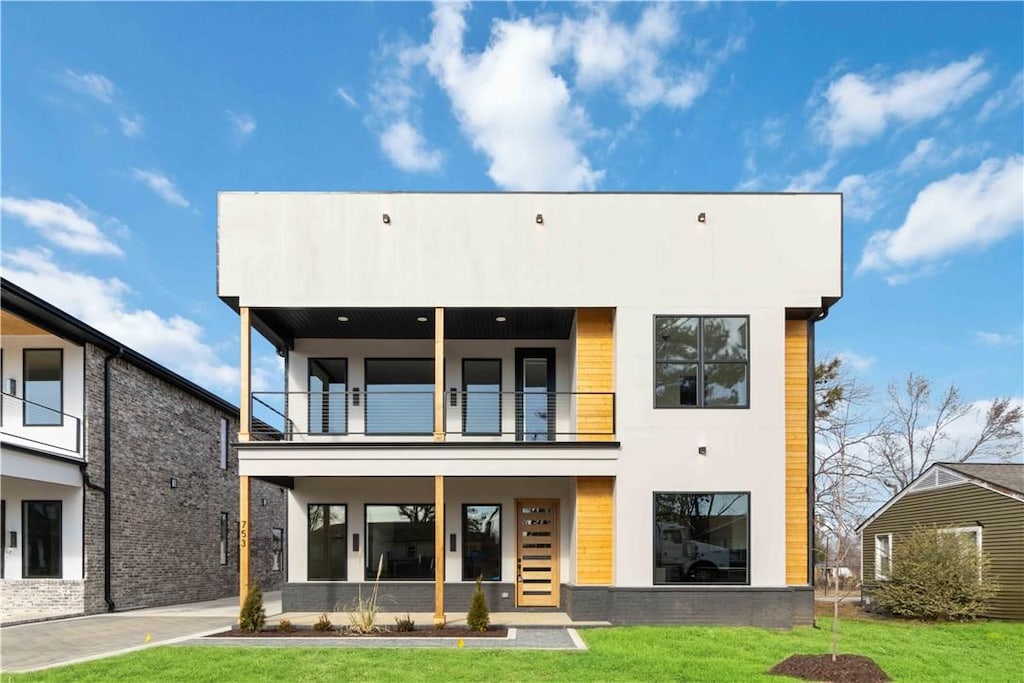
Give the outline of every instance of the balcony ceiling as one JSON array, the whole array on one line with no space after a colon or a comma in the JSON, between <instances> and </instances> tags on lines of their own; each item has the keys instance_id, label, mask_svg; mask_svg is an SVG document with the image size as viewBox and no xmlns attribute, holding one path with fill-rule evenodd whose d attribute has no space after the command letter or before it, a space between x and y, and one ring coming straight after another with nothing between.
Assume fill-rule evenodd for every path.
<instances>
[{"instance_id":1,"label":"balcony ceiling","mask_svg":"<svg viewBox=\"0 0 1024 683\"><path fill-rule=\"evenodd\" d=\"M430 308L322 308L282 309L254 308L254 326L271 341L280 340L290 347L295 338L431 339L434 335L434 310ZM445 338L451 339L568 339L572 329L574 308L450 308L445 311Z\"/></svg>"}]
</instances>

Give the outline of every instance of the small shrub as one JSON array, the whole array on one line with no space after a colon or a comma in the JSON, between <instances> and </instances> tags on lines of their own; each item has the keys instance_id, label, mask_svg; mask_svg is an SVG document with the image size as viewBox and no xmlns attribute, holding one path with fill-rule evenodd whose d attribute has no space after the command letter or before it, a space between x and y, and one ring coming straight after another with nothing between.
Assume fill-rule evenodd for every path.
<instances>
[{"instance_id":1,"label":"small shrub","mask_svg":"<svg viewBox=\"0 0 1024 683\"><path fill-rule=\"evenodd\" d=\"M380 610L378 597L379 591L379 584L383 563L383 555L381 555L375 580L369 597L364 599L360 586L358 598L348 607L349 630L355 633L366 634L379 631L386 631L387 628L375 624Z\"/></svg>"},{"instance_id":2,"label":"small shrub","mask_svg":"<svg viewBox=\"0 0 1024 683\"><path fill-rule=\"evenodd\" d=\"M277 626L277 630L280 632L290 632L294 630L294 626L290 620L285 618L286 619L280 619Z\"/></svg>"},{"instance_id":3,"label":"small shrub","mask_svg":"<svg viewBox=\"0 0 1024 683\"><path fill-rule=\"evenodd\" d=\"M408 613L404 617L395 617L396 627L396 631L401 632L412 632L415 628L415 623Z\"/></svg>"},{"instance_id":4,"label":"small shrub","mask_svg":"<svg viewBox=\"0 0 1024 683\"><path fill-rule=\"evenodd\" d=\"M471 630L481 632L486 631L489 625L489 612L484 594L482 590L482 577L478 577L476 581L476 585L467 617L467 625Z\"/></svg>"},{"instance_id":5,"label":"small shrub","mask_svg":"<svg viewBox=\"0 0 1024 683\"><path fill-rule=\"evenodd\" d=\"M883 610L902 617L930 620L971 620L983 614L988 601L995 594L997 587L990 575L990 561L983 553L979 556L976 546L963 535L931 528L919 528L894 542L891 575L889 580L882 582L877 591L878 605Z\"/></svg>"},{"instance_id":6,"label":"small shrub","mask_svg":"<svg viewBox=\"0 0 1024 683\"><path fill-rule=\"evenodd\" d=\"M258 582L254 582L250 588L242 607L240 611L239 620L239 629L251 632L257 632L262 630L265 624L266 618L263 603L262 591L259 586Z\"/></svg>"},{"instance_id":7,"label":"small shrub","mask_svg":"<svg viewBox=\"0 0 1024 683\"><path fill-rule=\"evenodd\" d=\"M326 613L321 613L318 619L314 622L313 627L315 631L322 632L330 631L333 626Z\"/></svg>"}]
</instances>

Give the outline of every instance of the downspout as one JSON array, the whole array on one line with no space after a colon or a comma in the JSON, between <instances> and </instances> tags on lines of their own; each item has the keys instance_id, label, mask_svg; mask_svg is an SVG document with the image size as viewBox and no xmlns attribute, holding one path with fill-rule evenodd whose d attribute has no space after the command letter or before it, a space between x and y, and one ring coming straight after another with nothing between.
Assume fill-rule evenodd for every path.
<instances>
[{"instance_id":1,"label":"downspout","mask_svg":"<svg viewBox=\"0 0 1024 683\"><path fill-rule=\"evenodd\" d=\"M111 577L112 565L111 530L112 477L111 468L112 459L110 393L110 365L113 360L122 356L124 351L124 347L119 347L117 351L106 356L104 360L104 485L103 489L104 497L104 598L109 612L115 612L115 604L112 597Z\"/></svg>"}]
</instances>

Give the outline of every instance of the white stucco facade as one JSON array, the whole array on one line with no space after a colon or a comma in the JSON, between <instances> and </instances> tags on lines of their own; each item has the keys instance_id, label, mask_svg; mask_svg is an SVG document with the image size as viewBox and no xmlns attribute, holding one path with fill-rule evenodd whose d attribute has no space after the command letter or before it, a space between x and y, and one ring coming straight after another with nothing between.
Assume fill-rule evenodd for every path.
<instances>
[{"instance_id":1,"label":"white stucco facade","mask_svg":"<svg viewBox=\"0 0 1024 683\"><path fill-rule=\"evenodd\" d=\"M316 501L348 504L350 530L360 531L363 504L413 495L430 499L433 475L446 475L446 506L484 497L512 508L515 500L540 490L558 499L563 511L561 581L572 584L575 576L575 476L614 477L614 587L651 587L654 582L654 494L659 493L749 493L748 587L786 587L786 451L785 394L786 320L797 314L808 320L842 295L841 196L836 194L355 194L222 193L219 198L219 294L224 300L255 310L364 308L531 309L600 307L613 310L615 446L589 449L554 443L544 449L525 449L498 436L479 448L460 442L456 412L446 415L449 447L382 449L373 436L297 436L286 444L239 449L241 474L296 478L290 501L289 582L305 580L305 506ZM746 317L749 340L746 408L655 408L655 316ZM365 357L432 358L434 340L343 339L327 328L313 338L295 338L287 357L287 391L295 393L288 415L304 433L309 358L347 358L349 386L362 387ZM445 341L445 389L462 387L461 359L496 358L502 361L502 391L512 391L515 349L537 347L556 349L556 391L574 392L579 382L575 325L565 339L450 339ZM515 519L503 519L504 569L512 572ZM350 551L348 580L361 580L364 557ZM454 552L446 566L446 581L460 581L460 560ZM457 533L458 517L448 516L445 533ZM559 413L559 420L574 420L572 410Z\"/></svg>"}]
</instances>

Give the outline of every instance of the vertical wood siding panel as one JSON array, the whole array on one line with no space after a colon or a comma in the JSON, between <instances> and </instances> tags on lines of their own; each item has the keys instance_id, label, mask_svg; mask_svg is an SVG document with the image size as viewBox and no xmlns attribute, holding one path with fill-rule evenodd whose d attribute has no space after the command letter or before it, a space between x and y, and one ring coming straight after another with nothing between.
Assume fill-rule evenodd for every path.
<instances>
[{"instance_id":1,"label":"vertical wood siding panel","mask_svg":"<svg viewBox=\"0 0 1024 683\"><path fill-rule=\"evenodd\" d=\"M785 362L786 490L786 580L788 585L805 585L809 582L808 571L808 473L807 469L808 447L808 383L809 321L786 321L785 334Z\"/></svg>"},{"instance_id":2,"label":"vertical wood siding panel","mask_svg":"<svg viewBox=\"0 0 1024 683\"><path fill-rule=\"evenodd\" d=\"M586 396L584 392L612 392L614 388L614 308L581 308L577 310L576 329L576 391L581 393L576 397L576 423L578 432L592 432L576 437L581 441L613 441L614 416L612 406L612 397L607 395Z\"/></svg>"},{"instance_id":3,"label":"vertical wood siding panel","mask_svg":"<svg viewBox=\"0 0 1024 683\"><path fill-rule=\"evenodd\" d=\"M576 560L577 585L611 585L613 580L613 499L614 477L576 477L576 523L577 529Z\"/></svg>"}]
</instances>

